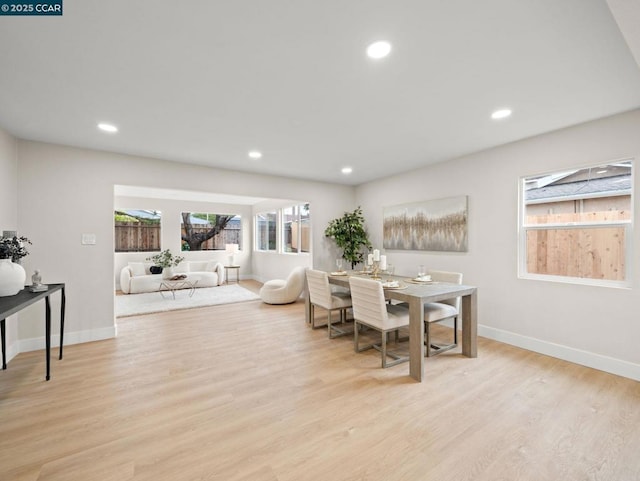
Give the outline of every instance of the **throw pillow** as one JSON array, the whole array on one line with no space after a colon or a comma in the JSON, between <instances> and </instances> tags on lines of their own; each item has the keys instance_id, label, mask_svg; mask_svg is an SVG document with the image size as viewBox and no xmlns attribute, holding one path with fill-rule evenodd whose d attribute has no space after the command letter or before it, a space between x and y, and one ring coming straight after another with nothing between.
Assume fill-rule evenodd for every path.
<instances>
[{"instance_id":1,"label":"throw pillow","mask_svg":"<svg viewBox=\"0 0 640 481\"><path fill-rule=\"evenodd\" d=\"M145 266L143 262L129 262L128 265L130 268L132 272L132 276L142 276L146 274L145 270Z\"/></svg>"},{"instance_id":2,"label":"throw pillow","mask_svg":"<svg viewBox=\"0 0 640 481\"><path fill-rule=\"evenodd\" d=\"M151 274L161 274L163 269L162 267L158 266L151 266L150 269Z\"/></svg>"},{"instance_id":3,"label":"throw pillow","mask_svg":"<svg viewBox=\"0 0 640 481\"><path fill-rule=\"evenodd\" d=\"M210 272L214 272L218 263L217 261L209 261L206 266L205 271Z\"/></svg>"},{"instance_id":4,"label":"throw pillow","mask_svg":"<svg viewBox=\"0 0 640 481\"><path fill-rule=\"evenodd\" d=\"M192 272L201 272L206 271L207 261L189 261L189 271Z\"/></svg>"},{"instance_id":5,"label":"throw pillow","mask_svg":"<svg viewBox=\"0 0 640 481\"><path fill-rule=\"evenodd\" d=\"M179 265L174 267L173 269L174 273L178 274L181 273L189 273L190 271L189 261L184 261L179 264Z\"/></svg>"}]
</instances>

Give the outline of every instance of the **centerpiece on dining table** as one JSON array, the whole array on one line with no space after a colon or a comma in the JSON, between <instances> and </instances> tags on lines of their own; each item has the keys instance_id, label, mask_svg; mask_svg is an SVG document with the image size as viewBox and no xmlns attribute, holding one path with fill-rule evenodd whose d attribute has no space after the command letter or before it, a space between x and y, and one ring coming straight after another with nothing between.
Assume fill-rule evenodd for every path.
<instances>
[{"instance_id":1,"label":"centerpiece on dining table","mask_svg":"<svg viewBox=\"0 0 640 481\"><path fill-rule=\"evenodd\" d=\"M380 274L382 271L386 271L387 267L387 260L386 255L381 255L379 249L373 249L372 253L368 253L367 262L368 266L370 266L371 270L371 278L377 280L381 279Z\"/></svg>"}]
</instances>

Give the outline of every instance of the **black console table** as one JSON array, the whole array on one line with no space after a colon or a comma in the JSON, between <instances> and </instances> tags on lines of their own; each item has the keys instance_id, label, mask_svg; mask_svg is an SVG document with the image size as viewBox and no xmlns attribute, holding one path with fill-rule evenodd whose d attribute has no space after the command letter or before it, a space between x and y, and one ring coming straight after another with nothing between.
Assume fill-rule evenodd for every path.
<instances>
[{"instance_id":1,"label":"black console table","mask_svg":"<svg viewBox=\"0 0 640 481\"><path fill-rule=\"evenodd\" d=\"M60 284L48 284L48 290L40 292L30 292L28 287L24 289L14 296L0 297L0 324L2 351L2 368L4 371L7 367L6 360L6 331L5 322L6 318L20 311L30 305L44 298L45 300L45 322L46 362L46 380L50 380L50 361L51 339L51 311L49 297L53 292L61 291L60 335L59 359L63 358L63 344L65 309L65 283Z\"/></svg>"}]
</instances>

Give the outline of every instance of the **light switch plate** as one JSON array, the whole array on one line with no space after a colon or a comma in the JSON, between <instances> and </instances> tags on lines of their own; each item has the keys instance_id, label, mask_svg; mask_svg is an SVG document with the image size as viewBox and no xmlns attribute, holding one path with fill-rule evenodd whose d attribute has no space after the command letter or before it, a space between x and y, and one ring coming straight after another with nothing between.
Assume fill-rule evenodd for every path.
<instances>
[{"instance_id":1,"label":"light switch plate","mask_svg":"<svg viewBox=\"0 0 640 481\"><path fill-rule=\"evenodd\" d=\"M95 245L96 243L96 235L94 234L82 234L82 245Z\"/></svg>"}]
</instances>

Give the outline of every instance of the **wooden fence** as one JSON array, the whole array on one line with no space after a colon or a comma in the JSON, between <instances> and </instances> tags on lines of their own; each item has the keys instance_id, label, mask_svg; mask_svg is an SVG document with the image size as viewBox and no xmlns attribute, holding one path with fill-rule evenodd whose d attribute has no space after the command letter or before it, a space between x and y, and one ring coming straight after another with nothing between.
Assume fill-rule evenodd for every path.
<instances>
[{"instance_id":1,"label":"wooden fence","mask_svg":"<svg viewBox=\"0 0 640 481\"><path fill-rule=\"evenodd\" d=\"M625 280L625 228L620 226L597 226L591 227L586 226L573 228L559 227L551 227L547 229L527 231L527 272L533 273L595 279L618 280ZM630 219L630 211L607 211L603 212L539 215L527 217L527 223L532 224L566 223L575 222L597 222Z\"/></svg>"},{"instance_id":2,"label":"wooden fence","mask_svg":"<svg viewBox=\"0 0 640 481\"><path fill-rule=\"evenodd\" d=\"M161 250L161 225L146 224L134 222L115 222L115 252L152 252ZM242 249L241 236L241 229L239 225L237 226L228 226L218 235L202 244L202 250L224 250L227 243L239 244ZM197 233L202 232L206 232L210 229L204 226L202 227L194 227L193 231ZM180 234L185 234L183 229Z\"/></svg>"},{"instance_id":3,"label":"wooden fence","mask_svg":"<svg viewBox=\"0 0 640 481\"><path fill-rule=\"evenodd\" d=\"M310 252L310 227L308 223L304 223L300 226L298 222L292 222L290 225L290 230L285 229L284 236L283 234L284 248L286 252ZM300 228L300 246L298 246L298 231Z\"/></svg>"},{"instance_id":4,"label":"wooden fence","mask_svg":"<svg viewBox=\"0 0 640 481\"><path fill-rule=\"evenodd\" d=\"M115 222L115 252L140 252L159 251L161 246L160 231L160 225L147 224L136 222Z\"/></svg>"}]
</instances>

